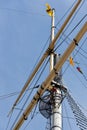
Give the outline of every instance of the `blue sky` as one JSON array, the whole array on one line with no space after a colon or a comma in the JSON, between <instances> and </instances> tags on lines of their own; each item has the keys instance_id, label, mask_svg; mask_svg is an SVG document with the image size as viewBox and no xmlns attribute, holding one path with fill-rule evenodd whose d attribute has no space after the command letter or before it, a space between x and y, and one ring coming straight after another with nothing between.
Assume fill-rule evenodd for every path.
<instances>
[{"instance_id":1,"label":"blue sky","mask_svg":"<svg viewBox=\"0 0 87 130\"><path fill-rule=\"evenodd\" d=\"M42 49L50 35L51 19L46 13L45 8L46 10L45 3L49 3L53 9L54 7L56 11L55 18L55 23L57 24L64 15L65 13L72 5L76 0L36 0L38 1L32 0L0 0L0 96L9 94L10 93L17 92L21 90L27 79L36 61L40 54ZM73 96L80 104L86 108L87 108L87 100L86 102L87 96L87 81L77 72L76 67L77 65L73 66L75 67L70 66L63 76L64 83L67 85L70 90ZM2 130L6 130L7 125L9 121L9 118L7 118L7 115L18 95L8 98L4 99L0 99L0 129ZM85 0L84 4L81 7L77 14L68 28L65 32L66 36L73 28L81 19L86 13L87 15L87 1ZM38 116L34 118L33 123L30 123L26 129L26 130L30 129L34 130L35 129L42 130L40 129L44 130L46 125L45 124L46 120L39 114ZM82 68L83 72L87 78L87 59L83 58L79 53L75 58L75 62L76 60ZM87 16L82 22L70 36L69 36L71 40L73 39L76 34L87 20ZM57 51L57 53L61 53L66 49L67 45L65 41L62 46ZM63 18L56 28L55 33L56 33L62 24L69 13L71 11L69 11L67 15ZM45 72L41 80L40 79L40 83L47 77L47 73ZM9 124L8 130L10 130L13 120L13 115L12 119ZM82 47L82 49L83 49L87 52L86 42ZM81 39L81 44L87 37L87 32L86 34L82 40ZM64 71L68 63L67 61L63 69ZM15 116L18 112L16 109ZM46 49L49 44L47 42ZM75 50L72 55L72 57L75 53ZM70 43L69 39L66 40ZM40 122L38 121L43 120ZM78 128L74 129L77 130ZM87 56L87 54L84 55ZM23 130L22 127L21 130ZM59 44L58 42L57 45ZM34 124L35 121L35 126Z\"/></svg>"}]
</instances>

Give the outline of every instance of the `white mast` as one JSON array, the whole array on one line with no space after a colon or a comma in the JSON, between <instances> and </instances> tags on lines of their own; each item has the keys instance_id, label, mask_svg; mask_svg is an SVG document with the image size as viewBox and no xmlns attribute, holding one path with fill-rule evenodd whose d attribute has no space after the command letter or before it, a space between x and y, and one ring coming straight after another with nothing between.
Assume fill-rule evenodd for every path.
<instances>
[{"instance_id":1,"label":"white mast","mask_svg":"<svg viewBox=\"0 0 87 130\"><path fill-rule=\"evenodd\" d=\"M41 58L39 62L36 66L34 70L31 75L30 75L28 79L23 87L23 88L20 93L18 97L13 105L11 110L8 115L12 112L15 107L22 96L25 91L28 87L28 86L35 75L39 69L43 62L48 56L49 55L49 51L53 50L53 45L54 47L55 43L64 29L67 24L74 13L77 8L81 2L83 0L78 0L76 4L72 10L69 15L66 19L65 21L56 35L54 39L49 45L49 46Z\"/></svg>"},{"instance_id":2,"label":"white mast","mask_svg":"<svg viewBox=\"0 0 87 130\"><path fill-rule=\"evenodd\" d=\"M54 37L55 25L55 9L52 9L53 14L51 18L52 18L51 33L51 43L53 41ZM50 71L53 69L54 65L54 54L55 53L51 52L50 57ZM53 46L53 48L54 48L54 47Z\"/></svg>"},{"instance_id":3,"label":"white mast","mask_svg":"<svg viewBox=\"0 0 87 130\"><path fill-rule=\"evenodd\" d=\"M62 130L62 118L61 113L62 115L61 108L61 104L59 107L59 105L61 101L61 91L57 88L56 87L56 92L53 92L51 96L52 96L53 100L52 98L53 102L53 103L51 107L52 111L51 120L51 130ZM54 53L53 51L50 55L50 71L52 71L54 66L56 63L59 57L58 56L57 54L54 60ZM55 10L53 9L52 21L51 34L51 40L52 42L54 38L55 24ZM55 59L55 64L54 62Z\"/></svg>"},{"instance_id":4,"label":"white mast","mask_svg":"<svg viewBox=\"0 0 87 130\"><path fill-rule=\"evenodd\" d=\"M33 97L30 103L27 107L24 112L19 119L15 125L13 129L14 130L19 130L22 125L23 124L25 120L28 116L38 101L41 96L42 96L45 91L45 90L49 89L49 87L52 82L52 80L56 77L54 76L58 76L57 72L59 72L61 68L69 56L78 44L81 39L83 36L87 31L87 21L82 28L78 33L69 46L59 60L55 65L48 76L47 77L41 85L34 96ZM51 125L51 129L54 130L61 130L61 123L62 125L61 118L61 114L59 113L62 107L57 108L59 107L54 108L56 107L53 107L53 115L51 119L53 119ZM59 34L58 32L49 46L50 47L46 50L51 50L51 52L53 51L54 43L55 43L57 39L60 35L66 25L76 9L81 1L82 0L78 0L78 3L77 4L72 11L67 19L64 23L59 32ZM59 86L56 92L56 97L58 97L56 100L55 98L55 100L59 101L55 103L55 106L59 104L60 102L61 101L57 99L59 99L59 96L61 98L60 94L61 96L61 94L59 90L60 88ZM16 101L15 104L12 109L13 110L19 99L22 93L21 93L19 97ZM48 51L45 52L44 57L46 53L47 54ZM24 91L25 89L27 87L24 87ZM58 112L58 114L54 114L57 112ZM55 117L55 121L54 119Z\"/></svg>"},{"instance_id":5,"label":"white mast","mask_svg":"<svg viewBox=\"0 0 87 130\"><path fill-rule=\"evenodd\" d=\"M61 68L69 56L75 48L79 43L79 42L83 36L87 31L87 21L78 33L71 43L62 56L56 64L53 69L47 77L44 82L43 82L38 90L31 101L31 102L27 107L24 112L23 115L22 114L19 120L18 120L13 129L14 130L19 130L22 125L27 117L30 113L38 101L38 100L49 86L52 80L56 75L56 71L57 73Z\"/></svg>"}]
</instances>

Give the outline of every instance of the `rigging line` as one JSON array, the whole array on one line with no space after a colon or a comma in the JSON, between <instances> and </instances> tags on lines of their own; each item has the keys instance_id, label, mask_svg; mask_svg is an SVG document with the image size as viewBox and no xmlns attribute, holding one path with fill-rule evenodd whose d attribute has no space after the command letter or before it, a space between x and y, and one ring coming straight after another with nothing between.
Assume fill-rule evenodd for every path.
<instances>
[{"instance_id":1,"label":"rigging line","mask_svg":"<svg viewBox=\"0 0 87 130\"><path fill-rule=\"evenodd\" d=\"M51 130L51 120L52 119L48 118L46 123L45 130Z\"/></svg>"},{"instance_id":2,"label":"rigging line","mask_svg":"<svg viewBox=\"0 0 87 130\"><path fill-rule=\"evenodd\" d=\"M87 39L85 39L82 43L82 45L77 47L79 47L79 48L76 53L75 55L77 55L77 54L81 49L82 47L85 43Z\"/></svg>"},{"instance_id":3,"label":"rigging line","mask_svg":"<svg viewBox=\"0 0 87 130\"><path fill-rule=\"evenodd\" d=\"M86 60L87 58L85 55L80 52L77 53L80 53ZM84 44L86 42L87 38L86 38L83 43ZM66 43L69 45L68 41L65 40ZM63 36L67 36L63 33L62 34ZM67 38L71 41L72 41L69 37ZM64 40L62 37L59 37L63 40ZM78 51L76 48L75 51ZM80 49L81 50L82 50L81 46ZM87 54L86 50L85 53ZM78 45L78 47L79 47L79 46ZM84 51L84 50L83 49L83 51Z\"/></svg>"},{"instance_id":4,"label":"rigging line","mask_svg":"<svg viewBox=\"0 0 87 130\"><path fill-rule=\"evenodd\" d=\"M85 80L87 81L87 77L83 74L82 74Z\"/></svg>"},{"instance_id":5,"label":"rigging line","mask_svg":"<svg viewBox=\"0 0 87 130\"><path fill-rule=\"evenodd\" d=\"M47 45L50 38L50 35L47 40L40 53L32 69L29 76L29 78L32 73L38 62L41 56L45 49L46 45ZM37 74L36 72L36 74L35 77Z\"/></svg>"},{"instance_id":6,"label":"rigging line","mask_svg":"<svg viewBox=\"0 0 87 130\"><path fill-rule=\"evenodd\" d=\"M11 93L3 95L0 96L0 100L6 99L10 97L14 96L20 93L21 92L13 92L15 93Z\"/></svg>"},{"instance_id":7,"label":"rigging line","mask_svg":"<svg viewBox=\"0 0 87 130\"><path fill-rule=\"evenodd\" d=\"M81 48L82 51L86 54L87 54L87 50L86 52L85 50Z\"/></svg>"},{"instance_id":8,"label":"rigging line","mask_svg":"<svg viewBox=\"0 0 87 130\"><path fill-rule=\"evenodd\" d=\"M32 114L31 118L33 118L35 114L37 107L38 103L37 103Z\"/></svg>"},{"instance_id":9,"label":"rigging line","mask_svg":"<svg viewBox=\"0 0 87 130\"><path fill-rule=\"evenodd\" d=\"M28 96L20 111L17 116L10 130L12 130L12 129L19 117L27 102L30 97L31 93L32 95L33 90L32 88L32 90ZM40 75L37 80L34 86L35 86L39 79L41 75L46 67L49 60L50 59L48 59L42 71L41 71Z\"/></svg>"},{"instance_id":10,"label":"rigging line","mask_svg":"<svg viewBox=\"0 0 87 130\"><path fill-rule=\"evenodd\" d=\"M76 13L71 21L67 27L63 32L62 34L66 33L64 32L66 31L73 20L80 9L84 3L84 0L82 4L77 11L77 13ZM77 28L77 24L76 26L74 28L67 36L63 41L67 39L72 32ZM80 21L80 23L78 23L78 25L79 25L87 15L87 13ZM60 45L64 42L61 42L57 47L55 50L56 52L57 48L59 48L60 46ZM57 26L57 25L56 24L56 26Z\"/></svg>"},{"instance_id":11,"label":"rigging line","mask_svg":"<svg viewBox=\"0 0 87 130\"><path fill-rule=\"evenodd\" d=\"M75 70L71 69L71 66L70 68L74 74L79 80L83 86L87 89L87 87L81 80L74 71ZM68 69L70 65L68 64L63 73L61 74L64 75L67 70ZM84 78L87 82L87 79L85 75L83 75Z\"/></svg>"},{"instance_id":12,"label":"rigging line","mask_svg":"<svg viewBox=\"0 0 87 130\"><path fill-rule=\"evenodd\" d=\"M85 52L80 46L80 50L81 50L85 53L87 54L86 50ZM65 37L66 37L65 33L63 31L62 35ZM68 37L66 38L70 41L73 41ZM67 45L69 45L68 41L65 40L66 44L67 42ZM87 38L85 38L84 42L86 42ZM84 57L85 58L87 59L87 57L82 54ZM63 36L59 37L63 40L64 40L62 37ZM78 51L76 48L75 51ZM79 46L78 45L78 47L79 47ZM80 53L80 52L79 51L79 53Z\"/></svg>"},{"instance_id":13,"label":"rigging line","mask_svg":"<svg viewBox=\"0 0 87 130\"><path fill-rule=\"evenodd\" d=\"M82 81L79 77L74 71L73 69L69 68L71 69L72 72L73 70L73 72L76 77L77 79L78 77L78 79L83 86L87 89L87 87Z\"/></svg>"},{"instance_id":14,"label":"rigging line","mask_svg":"<svg viewBox=\"0 0 87 130\"><path fill-rule=\"evenodd\" d=\"M6 99L19 94L21 92L19 91L17 92L15 92L3 95L0 96L0 100ZM25 91L29 91L29 90L38 88L38 86L32 88L30 88Z\"/></svg>"},{"instance_id":15,"label":"rigging line","mask_svg":"<svg viewBox=\"0 0 87 130\"><path fill-rule=\"evenodd\" d=\"M81 5L77 10L74 15L73 15L71 20L65 29L64 32L66 31L74 19L79 11L83 5L85 1L83 1Z\"/></svg>"},{"instance_id":16,"label":"rigging line","mask_svg":"<svg viewBox=\"0 0 87 130\"><path fill-rule=\"evenodd\" d=\"M26 100L19 112L14 121L12 125L10 130L12 130L12 129L14 126L20 115L24 108L27 101L27 99L29 99L30 96L33 90L32 90L28 96Z\"/></svg>"},{"instance_id":17,"label":"rigging line","mask_svg":"<svg viewBox=\"0 0 87 130\"><path fill-rule=\"evenodd\" d=\"M76 77L76 79L77 77L80 82L84 87L85 88L87 89L87 86L83 83L79 77L70 66L71 71L73 72ZM68 69L70 65L68 64L66 68L62 74L63 76L67 70ZM87 82L87 79L86 80Z\"/></svg>"},{"instance_id":18,"label":"rigging line","mask_svg":"<svg viewBox=\"0 0 87 130\"><path fill-rule=\"evenodd\" d=\"M87 39L85 39L82 44L79 48L78 50L76 49L74 49L78 51L76 53L73 58L75 58L75 57L82 47L86 40ZM69 67L69 63L66 68L62 74L64 74ZM85 81L86 80L87 82L87 79L84 74ZM65 40L65 41L67 44L69 43ZM60 45L60 44L59 43L59 45Z\"/></svg>"},{"instance_id":19,"label":"rigging line","mask_svg":"<svg viewBox=\"0 0 87 130\"><path fill-rule=\"evenodd\" d=\"M62 39L64 42L64 39L66 36L64 32L62 32L62 34L59 39L60 41ZM68 39L70 41L72 41L68 36L65 41L69 46L69 44L67 40ZM60 42L58 49L62 44ZM61 37L64 36L64 38ZM58 29L57 27L56 29ZM57 43L58 43L58 42L57 41ZM57 45L57 44L56 43L56 45ZM55 45L55 47L56 47L56 46Z\"/></svg>"},{"instance_id":20,"label":"rigging line","mask_svg":"<svg viewBox=\"0 0 87 130\"><path fill-rule=\"evenodd\" d=\"M14 126L20 115L24 108L28 98L29 98L33 90L34 89L32 89L25 102L25 104L23 104L23 105L15 119L12 125L10 130L12 130L12 129ZM25 92L25 94L26 94L26 93ZM23 97L24 97L24 96L23 95ZM23 98L22 97L22 99L23 99Z\"/></svg>"},{"instance_id":21,"label":"rigging line","mask_svg":"<svg viewBox=\"0 0 87 130\"><path fill-rule=\"evenodd\" d=\"M50 38L48 38L45 44L45 45L42 50L34 66L30 74L31 74L33 70L35 67L35 66L37 63L40 57L42 52L46 45L49 39ZM30 85L32 84L34 80L37 75L37 72L36 74L33 79L33 80ZM22 97L18 104L19 104L25 95L26 93L22 96ZM40 66L40 68L39 71L41 68Z\"/></svg>"},{"instance_id":22,"label":"rigging line","mask_svg":"<svg viewBox=\"0 0 87 130\"><path fill-rule=\"evenodd\" d=\"M13 123L10 130L12 130L12 129L14 126L19 117L25 106L25 105L27 102L29 98L33 91L33 89L32 89L25 102L20 110Z\"/></svg>"},{"instance_id":23,"label":"rigging line","mask_svg":"<svg viewBox=\"0 0 87 130\"><path fill-rule=\"evenodd\" d=\"M84 3L85 1L84 0L82 4L81 7L79 7L78 12ZM68 27L61 33L64 34L66 30ZM67 38L71 41L71 39L68 37ZM74 16L75 17L77 13L79 12L76 13ZM74 3L73 4L74 5ZM62 18L62 19L64 19ZM74 19L74 18L72 20ZM69 26L70 24L68 26ZM72 22L72 21L71 21ZM59 22L60 23L60 22ZM56 26L57 26L57 25ZM56 27L57 28L57 27Z\"/></svg>"},{"instance_id":24,"label":"rigging line","mask_svg":"<svg viewBox=\"0 0 87 130\"><path fill-rule=\"evenodd\" d=\"M60 23L67 14L69 11L70 13L71 8L73 7L76 2L74 2L71 6L65 13L61 18L56 25L57 28L58 24L60 24Z\"/></svg>"},{"instance_id":25,"label":"rigging line","mask_svg":"<svg viewBox=\"0 0 87 130\"><path fill-rule=\"evenodd\" d=\"M13 109L18 110L22 110L23 111L25 109L21 109L16 107Z\"/></svg>"},{"instance_id":26,"label":"rigging line","mask_svg":"<svg viewBox=\"0 0 87 130\"><path fill-rule=\"evenodd\" d=\"M33 70L32 68L30 75L34 69L40 58L46 47L46 46L48 43L50 39L50 35L47 40L46 41L46 42L41 51L37 59L33 68Z\"/></svg>"},{"instance_id":27,"label":"rigging line","mask_svg":"<svg viewBox=\"0 0 87 130\"><path fill-rule=\"evenodd\" d=\"M82 47L85 43L85 40L84 40L81 45L82 46L77 46L79 47L78 50L76 48L76 52L73 57L74 59L76 56L79 52Z\"/></svg>"},{"instance_id":28,"label":"rigging line","mask_svg":"<svg viewBox=\"0 0 87 130\"><path fill-rule=\"evenodd\" d=\"M86 54L87 54L87 50L86 52L85 50L81 48L82 51ZM87 40L87 36L84 41L85 43Z\"/></svg>"},{"instance_id":29,"label":"rigging line","mask_svg":"<svg viewBox=\"0 0 87 130\"><path fill-rule=\"evenodd\" d=\"M37 80L34 85L34 87L35 87L39 80L46 67L49 61L49 59L48 59L43 68ZM27 98L24 105L24 107L26 103L29 98ZM33 91L32 90L32 92L33 92ZM29 97L30 97L30 96L29 95Z\"/></svg>"},{"instance_id":30,"label":"rigging line","mask_svg":"<svg viewBox=\"0 0 87 130\"><path fill-rule=\"evenodd\" d=\"M68 117L66 116L61 116L64 118L74 120L74 118L69 116Z\"/></svg>"},{"instance_id":31,"label":"rigging line","mask_svg":"<svg viewBox=\"0 0 87 130\"><path fill-rule=\"evenodd\" d=\"M62 43L63 45L63 43L69 36L69 35L73 34L72 33L81 23L87 16L87 14L85 15L84 16L78 23L77 25L76 23L76 25L66 37L54 50L55 51L59 48Z\"/></svg>"},{"instance_id":32,"label":"rigging line","mask_svg":"<svg viewBox=\"0 0 87 130\"><path fill-rule=\"evenodd\" d=\"M35 87L39 80L41 76L44 71L44 70L46 67L49 61L49 58L48 60L44 66L36 82L35 83L33 88ZM33 89L32 89L29 96L27 98L24 104L24 107L27 102L34 89ZM21 102L26 94L27 90L26 90L24 95L22 97L19 103ZM23 106L22 110L24 108ZM44 62L45 64L45 61ZM39 71L40 71L40 70L39 69ZM33 82L33 81L32 80L32 82Z\"/></svg>"},{"instance_id":33,"label":"rigging line","mask_svg":"<svg viewBox=\"0 0 87 130\"><path fill-rule=\"evenodd\" d=\"M87 57L83 54L80 52L79 53L83 58L87 59Z\"/></svg>"},{"instance_id":34,"label":"rigging line","mask_svg":"<svg viewBox=\"0 0 87 130\"><path fill-rule=\"evenodd\" d=\"M86 130L87 128L87 118L81 110L78 105L69 93L67 91L67 93L66 97L69 104L73 113L76 120L77 124L81 130Z\"/></svg>"},{"instance_id":35,"label":"rigging line","mask_svg":"<svg viewBox=\"0 0 87 130\"><path fill-rule=\"evenodd\" d=\"M66 107L65 103L64 102L64 107L67 118L68 117L68 113ZM68 118L67 119L69 126L70 130L72 130L71 124L69 118Z\"/></svg>"},{"instance_id":36,"label":"rigging line","mask_svg":"<svg viewBox=\"0 0 87 130\"><path fill-rule=\"evenodd\" d=\"M60 36L60 39L62 39L63 40L63 42L66 42L68 46L69 45L69 42L67 40L68 39L71 42L72 40L69 38L69 36L68 37L66 35L63 31L61 36ZM59 44L60 47L62 44L61 44L62 42ZM62 36L64 36L64 38ZM55 28L58 29L58 28ZM67 37L67 38L66 38ZM65 38L65 39L64 39ZM57 43L58 43L58 42ZM58 48L59 48L59 47Z\"/></svg>"},{"instance_id":37,"label":"rigging line","mask_svg":"<svg viewBox=\"0 0 87 130\"><path fill-rule=\"evenodd\" d=\"M80 7L79 7L77 11L74 15L70 22L66 28L63 32L64 34L65 32L68 28L77 14L78 12L81 8L84 3L84 0L82 4Z\"/></svg>"},{"instance_id":38,"label":"rigging line","mask_svg":"<svg viewBox=\"0 0 87 130\"><path fill-rule=\"evenodd\" d=\"M82 106L82 105L78 103L79 106L86 112L87 112L87 109Z\"/></svg>"},{"instance_id":39,"label":"rigging line","mask_svg":"<svg viewBox=\"0 0 87 130\"><path fill-rule=\"evenodd\" d=\"M79 52L77 53L81 53L79 54L82 55L86 60L87 58L87 57L79 51L76 49L74 50ZM84 45L79 46L81 47L78 46L80 51L81 49L82 51L82 46ZM84 39L83 44L86 42L87 38L85 38L85 41ZM65 40L65 42L69 45L68 41ZM65 33L62 33L63 36L66 36ZM67 38L69 39L67 40L72 41L69 37ZM60 38L63 40L64 40L61 36ZM87 54L86 50L85 53ZM67 67L66 70L68 67L67 65ZM61 45L61 44L60 43L60 45ZM84 51L84 50L83 49L83 51Z\"/></svg>"},{"instance_id":40,"label":"rigging line","mask_svg":"<svg viewBox=\"0 0 87 130\"><path fill-rule=\"evenodd\" d=\"M34 77L28 88L32 85L34 81L37 76L37 75L40 71L41 71L41 73L40 74L38 78L38 79L34 85L35 88L36 86L36 85L39 79L45 68L48 63L49 59L48 59L47 63L46 61L46 59L43 63L44 65L45 63L46 62L46 64L43 69L42 71L41 70L42 68L40 67L39 71L37 73ZM25 96L28 89L27 89L20 100L18 104L22 101Z\"/></svg>"},{"instance_id":41,"label":"rigging line","mask_svg":"<svg viewBox=\"0 0 87 130\"><path fill-rule=\"evenodd\" d=\"M13 11L14 12L21 13L27 15L34 15L47 16L43 14L42 14L29 11L20 10L16 9L9 8L5 8L1 7L3 8L0 7L0 10Z\"/></svg>"},{"instance_id":42,"label":"rigging line","mask_svg":"<svg viewBox=\"0 0 87 130\"><path fill-rule=\"evenodd\" d=\"M37 112L35 116L35 112L37 108L37 105L39 104L36 104L33 114L31 117L31 121L38 113ZM26 129L28 126L30 122L30 120L26 125L24 129L22 130L26 130Z\"/></svg>"},{"instance_id":43,"label":"rigging line","mask_svg":"<svg viewBox=\"0 0 87 130\"><path fill-rule=\"evenodd\" d=\"M9 118L7 125L5 130L9 130L8 129L12 116L13 112L12 112Z\"/></svg>"},{"instance_id":44,"label":"rigging line","mask_svg":"<svg viewBox=\"0 0 87 130\"><path fill-rule=\"evenodd\" d=\"M26 130L27 126L30 124L33 119L35 117L40 113L38 112L37 111L36 116L35 114L33 118L31 118L23 130Z\"/></svg>"},{"instance_id":45,"label":"rigging line","mask_svg":"<svg viewBox=\"0 0 87 130\"><path fill-rule=\"evenodd\" d=\"M44 67L42 68L42 70L39 75L37 81L35 83L33 88L36 87L37 84L49 61L49 59L47 60L47 62L45 60L43 64L45 64ZM21 100L19 101L19 104L23 100L24 96L25 96L28 89L25 91L25 94L22 96ZM35 80L36 76L34 77ZM34 80L32 81L33 84ZM39 71L41 70L41 67ZM32 90L32 93L34 89ZM33 94L31 93L31 94ZM46 63L45 63L46 62ZM38 72L39 73L39 72ZM28 100L28 99L27 100Z\"/></svg>"},{"instance_id":46,"label":"rigging line","mask_svg":"<svg viewBox=\"0 0 87 130\"><path fill-rule=\"evenodd\" d=\"M62 74L63 76L65 72L66 72L70 65L68 64L63 73ZM76 55L79 51L81 47L80 47L78 51L74 56L74 59ZM87 81L87 77L86 79L85 75L83 75L86 81Z\"/></svg>"}]
</instances>

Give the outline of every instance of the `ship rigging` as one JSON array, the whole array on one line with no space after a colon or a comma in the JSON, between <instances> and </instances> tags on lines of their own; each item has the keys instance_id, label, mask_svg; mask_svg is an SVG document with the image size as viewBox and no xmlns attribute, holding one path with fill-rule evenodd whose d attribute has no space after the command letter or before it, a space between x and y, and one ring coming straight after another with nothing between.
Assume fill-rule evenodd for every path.
<instances>
[{"instance_id":1,"label":"ship rigging","mask_svg":"<svg viewBox=\"0 0 87 130\"><path fill-rule=\"evenodd\" d=\"M85 3L81 0L77 0L73 6L71 10L65 19L63 23L56 34L55 33L56 27L55 22L55 18L56 14L55 13L55 9L51 7L47 2L46 7L46 11L48 14L51 20L51 32L50 41L48 46L44 53L40 57L38 61L35 65L34 68L31 73L24 85L18 96L14 102L12 107L8 114L9 121L8 121L7 125L6 130L26 130L28 125L34 117L37 109L37 107L40 114L41 115L42 115L47 122L46 130L64 130L63 123L64 116L63 113L65 111L67 112L64 104L62 103L66 100L69 105L69 108L71 108L73 115L73 117L69 117L69 115L67 114L67 119L71 118L73 120L74 117L76 125L80 130L86 130L87 128L87 119L86 115L82 110L81 105L79 105L73 97L69 89L69 86L66 86L63 81L63 73L65 74L69 65L77 71L82 77L86 82L87 80L86 75L84 71L81 67L78 60L75 59L75 56L78 54L79 50L83 51L85 55L86 54L87 54L82 48L83 44L86 43L87 39L87 20L85 20L87 16L87 14L83 15L83 16L77 24L72 29L68 35L65 34L65 31L68 27L71 21L73 16L79 7L79 5ZM59 49L63 42L64 42L68 43L66 39L70 41L68 46L63 48L65 52L61 53L59 51ZM39 81L46 67L47 67L48 74L46 73L42 76L45 78L43 78ZM72 33L72 32L76 30L77 29L72 39L72 41L69 37ZM18 93L12 93L8 95L6 96L8 97L14 95ZM68 66L66 66L64 72L63 69L65 63L68 63ZM70 125L70 123L68 119L70 129L72 129ZM17 113L16 117L15 111L16 109ZM81 26L78 28L79 24ZM32 91L29 93L30 89ZM11 122L11 119L14 121ZM62 109L64 107L64 111ZM13 119L13 115L14 115L14 119ZM25 123L25 127L23 127L24 125ZM3 98L5 98L4 95ZM58 53L57 51L58 48ZM70 75L72 74L67 74ZM71 79L72 80L75 78ZM24 103L21 102L23 101ZM30 116L30 121L29 119Z\"/></svg>"}]
</instances>

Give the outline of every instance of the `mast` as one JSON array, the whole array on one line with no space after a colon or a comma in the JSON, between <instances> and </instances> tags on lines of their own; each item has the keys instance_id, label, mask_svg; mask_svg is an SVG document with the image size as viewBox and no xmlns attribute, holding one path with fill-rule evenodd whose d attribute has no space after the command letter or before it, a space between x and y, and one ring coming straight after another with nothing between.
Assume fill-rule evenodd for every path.
<instances>
[{"instance_id":1,"label":"mast","mask_svg":"<svg viewBox=\"0 0 87 130\"><path fill-rule=\"evenodd\" d=\"M51 105L51 109L52 113L50 118L51 122L51 127L50 125L51 130L62 130L62 115L61 117L62 111L61 112L62 108L60 104L60 107L59 105L61 101L61 93L60 89L54 87L53 86L53 90L55 88L56 91L54 91L50 94L53 94L51 95L53 102ZM54 54L54 49L50 55L50 73L52 71L54 66L57 62L59 60L59 56L56 54ZM51 34L51 40L52 42L54 38L55 24L55 10L53 9L52 8L53 12L52 19ZM56 77L57 80L57 78L61 80L60 76L61 70ZM58 79L57 81L55 80L58 84L60 82Z\"/></svg>"},{"instance_id":2,"label":"mast","mask_svg":"<svg viewBox=\"0 0 87 130\"><path fill-rule=\"evenodd\" d=\"M28 78L21 91L15 102L12 107L8 115L11 113L19 101L25 91L28 87L28 86L33 78L34 78L35 75L41 66L43 62L48 56L53 49L53 48L55 44L55 43L61 34L65 27L68 23L70 19L74 13L81 2L83 0L78 0L76 4L72 10L69 15L66 19L65 21L56 35L53 40L49 45L49 46L45 52L36 66L34 70Z\"/></svg>"},{"instance_id":3,"label":"mast","mask_svg":"<svg viewBox=\"0 0 87 130\"><path fill-rule=\"evenodd\" d=\"M51 16L52 21L51 30L51 43L53 41L54 37L55 25L55 9L52 9L53 13L52 18ZM50 55L50 72L53 68L54 64L54 52L52 51ZM53 48L54 50L54 45Z\"/></svg>"},{"instance_id":4,"label":"mast","mask_svg":"<svg viewBox=\"0 0 87 130\"><path fill-rule=\"evenodd\" d=\"M27 118L30 113L38 101L39 99L45 91L50 86L51 82L55 77L57 73L61 68L69 56L75 48L79 43L79 42L83 36L87 31L87 21L84 25L73 40L69 46L59 60L56 64L53 69L47 77L44 82L43 82L38 90L31 101L31 102L27 107L24 112L21 116L19 120L17 122L13 129L14 130L19 130L23 123L24 123L25 119L26 118Z\"/></svg>"},{"instance_id":5,"label":"mast","mask_svg":"<svg viewBox=\"0 0 87 130\"><path fill-rule=\"evenodd\" d=\"M65 52L62 57L58 59L60 61L56 61L58 62L54 65L54 61L52 63L50 66L50 73L44 82L43 82L38 90L31 101L32 102L28 105L23 114L18 121L16 125L15 125L13 130L19 130L20 126L21 127L25 120L28 116L34 107L35 105L38 101L40 97L45 91L46 90L48 89L50 85L52 80L57 76L58 76L57 74L60 70L62 66L65 62L66 60L72 52L74 49L78 44L78 43L83 36L86 31L87 33L87 21L81 30L77 35L73 41L72 41L70 45ZM58 109L58 107L53 107L52 105L52 111L53 115L51 117L51 130L62 130L61 125L62 127L61 116L61 107L60 105ZM60 103L61 99L60 100L58 99L61 98L61 92L59 88L56 90L56 94L54 93L53 92L53 96L55 100L55 101L59 101L58 102L55 102L55 106L58 106L59 102ZM54 46L52 46L51 57L54 60L53 51ZM52 35L52 39L53 38L51 43L54 43L55 40L53 40L57 38L53 37L54 32ZM58 120L55 119L57 118ZM54 26L53 27L54 29Z\"/></svg>"}]
</instances>

